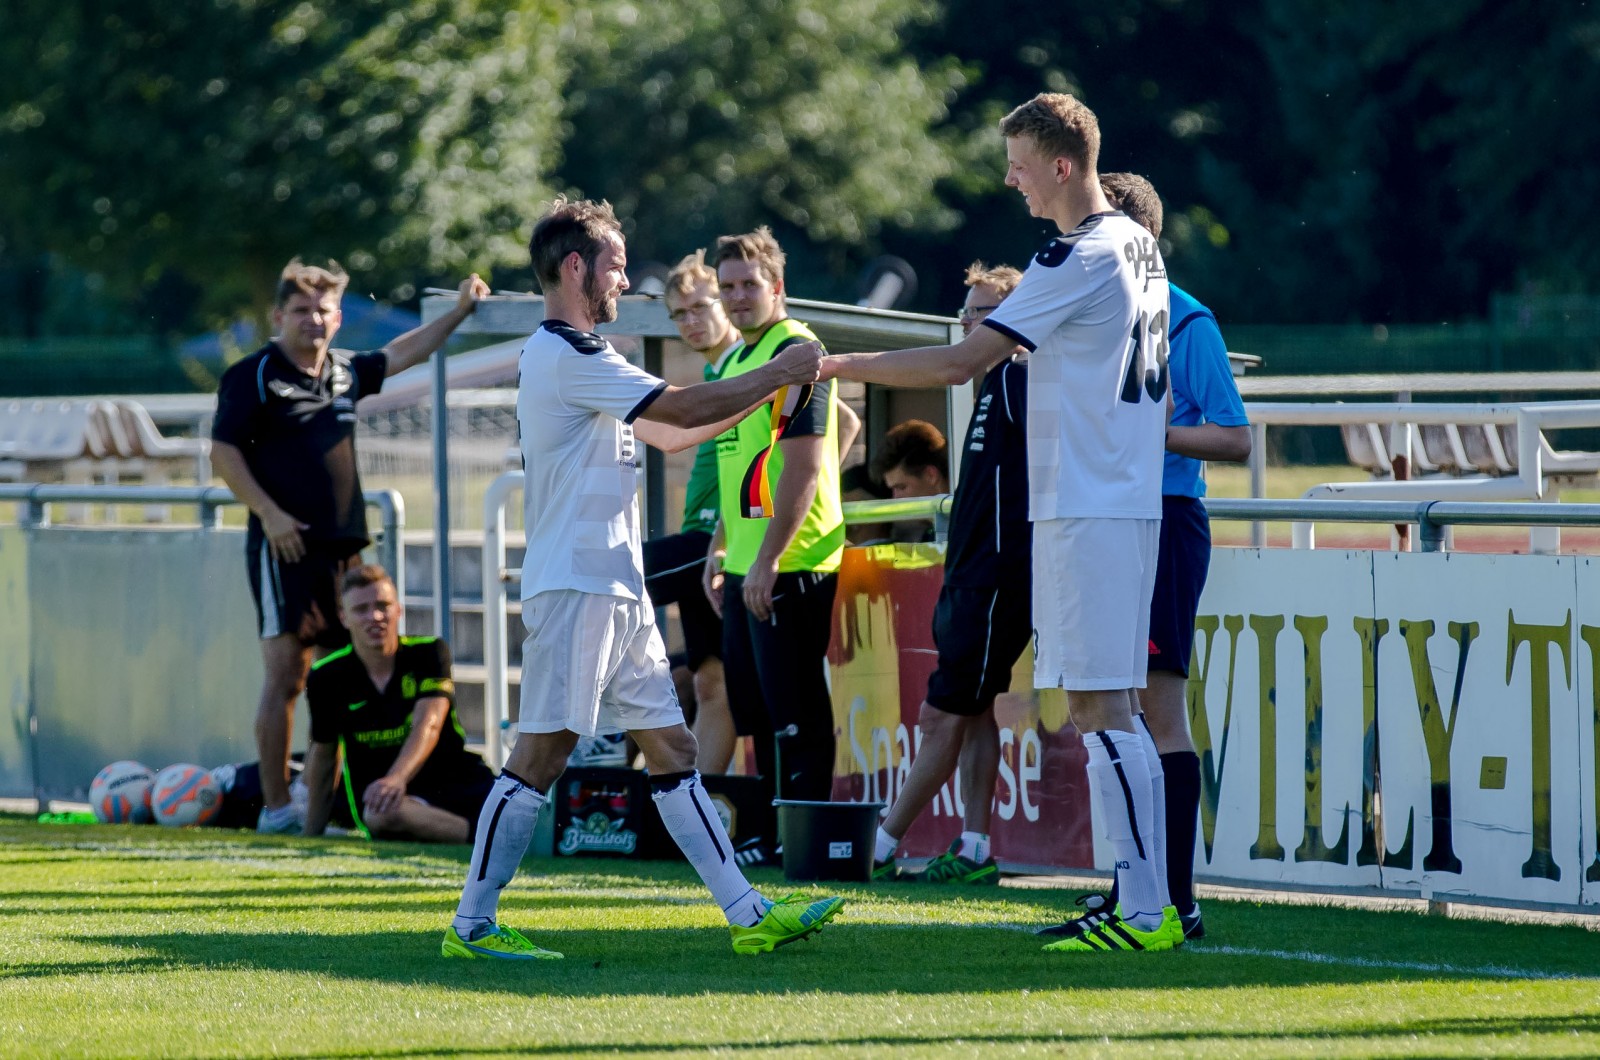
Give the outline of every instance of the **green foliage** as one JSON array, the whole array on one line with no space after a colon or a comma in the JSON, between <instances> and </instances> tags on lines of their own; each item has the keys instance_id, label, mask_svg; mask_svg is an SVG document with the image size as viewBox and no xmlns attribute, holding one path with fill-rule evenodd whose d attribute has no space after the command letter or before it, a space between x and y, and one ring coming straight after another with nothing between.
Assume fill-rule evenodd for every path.
<instances>
[{"instance_id":1,"label":"green foliage","mask_svg":"<svg viewBox=\"0 0 1600 1060\"><path fill-rule=\"evenodd\" d=\"M568 32L574 61L561 180L588 196L609 198L635 227L630 237L635 260L651 257L668 262L722 234L770 224L834 251L859 254L876 251L884 225L917 226L931 232L948 232L959 218L934 195L936 183L954 170L953 135L941 127L948 100L965 80L959 68L935 58L920 62L905 50L905 30L938 17L933 0L709 0L691 5L606 0L578 14Z\"/></svg>"},{"instance_id":2,"label":"green foliage","mask_svg":"<svg viewBox=\"0 0 1600 1060\"><path fill-rule=\"evenodd\" d=\"M1055 889L843 885L850 904L817 938L759 957L734 956L720 914L686 864L528 861L503 898L503 917L567 959L518 965L441 960L437 947L460 887L469 848L283 839L145 826L45 826L0 822L0 912L10 929L0 936L0 1011L6 1012L6 1053L27 1056L335 1056L697 1054L973 1056L987 1047L1011 1055L1061 1056L1064 1051L1171 1056L1594 1055L1600 1051L1600 1005L1595 988L1600 935L1579 929L1447 920L1405 914L1207 901L1208 939L1174 954L1113 956L1045 954L1027 928L1057 920L1071 895ZM774 870L752 877L768 894L787 888Z\"/></svg>"},{"instance_id":3,"label":"green foliage","mask_svg":"<svg viewBox=\"0 0 1600 1060\"><path fill-rule=\"evenodd\" d=\"M515 258L524 206L553 160L562 66L549 29L559 11L546 0L357 0L337 5L279 5L257 0L206 0L185 4L63 2L7 5L0 37L0 186L27 192L0 197L0 228L17 251L51 250L108 276L122 291L140 292L169 268L205 285L205 306L221 315L264 302L278 270L292 254L339 258L355 273L357 288L387 290L426 273L452 272Z\"/></svg>"},{"instance_id":4,"label":"green foliage","mask_svg":"<svg viewBox=\"0 0 1600 1060\"><path fill-rule=\"evenodd\" d=\"M337 257L355 272L357 289L405 298L418 282L452 282L466 269L499 267L498 286L525 267L523 244L534 207L558 187L612 200L629 226L634 261L668 261L719 234L771 223L785 242L799 292L849 298L849 281L865 257L887 250L917 262L924 310L958 305L962 267L975 257L1021 264L1050 233L1005 187L997 118L1041 90L1077 92L1098 112L1104 135L1102 167L1147 173L1165 197L1171 273L1232 323L1433 323L1481 316L1496 291L1591 292L1600 258L1600 226L1586 206L1600 196L1600 126L1584 119L1600 106L1600 12L1588 1L1526 9L1492 0L1409 6L1371 0L1110 0L1091 6L1027 0L803 0L351 0L343 4L221 0L175 3L18 0L0 13L0 300L25 302L22 325L0 310L0 331L29 333L56 319L36 278L62 261L107 282L86 301L121 299L115 316L163 333L194 324L195 301L216 318L260 302L288 256Z\"/></svg>"}]
</instances>

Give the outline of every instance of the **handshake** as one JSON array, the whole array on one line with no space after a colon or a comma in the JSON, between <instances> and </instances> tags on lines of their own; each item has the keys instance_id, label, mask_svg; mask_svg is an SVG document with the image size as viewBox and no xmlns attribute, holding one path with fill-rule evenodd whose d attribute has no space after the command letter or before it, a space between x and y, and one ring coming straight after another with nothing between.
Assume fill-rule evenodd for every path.
<instances>
[{"instance_id":1,"label":"handshake","mask_svg":"<svg viewBox=\"0 0 1600 1060\"><path fill-rule=\"evenodd\" d=\"M834 377L833 363L836 359L828 355L825 348L819 340L812 340L787 346L767 364L776 378L774 386L800 385L825 381Z\"/></svg>"}]
</instances>

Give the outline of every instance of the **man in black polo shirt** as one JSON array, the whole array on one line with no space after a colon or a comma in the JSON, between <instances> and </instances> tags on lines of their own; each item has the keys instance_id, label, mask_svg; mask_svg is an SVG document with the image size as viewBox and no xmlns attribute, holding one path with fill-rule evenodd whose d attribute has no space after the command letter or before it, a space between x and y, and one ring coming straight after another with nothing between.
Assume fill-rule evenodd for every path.
<instances>
[{"instance_id":1,"label":"man in black polo shirt","mask_svg":"<svg viewBox=\"0 0 1600 1060\"><path fill-rule=\"evenodd\" d=\"M308 266L295 259L282 271L272 316L276 334L263 349L232 366L222 377L212 437L212 466L240 501L250 508L246 561L257 610L265 673L255 724L264 802L257 828L264 832L295 832L301 825L288 791L288 759L294 705L305 684L314 646L329 650L349 641L336 619L336 578L369 541L353 443L357 400L380 389L384 378L425 360L475 308L489 289L475 274L461 284L458 304L441 318L398 337L382 350L355 354L330 348L341 322L340 301L349 278L339 269Z\"/></svg>"},{"instance_id":2,"label":"man in black polo shirt","mask_svg":"<svg viewBox=\"0 0 1600 1060\"><path fill-rule=\"evenodd\" d=\"M990 369L981 383L961 455L960 477L952 503L943 585L934 614L934 638L939 657L917 720L922 736L911 770L876 834L873 879L900 878L893 858L905 833L959 766L964 818L962 835L911 879L925 883L998 884L999 873L990 848L989 829L1000 751L993 707L997 695L1008 690L1012 669L1031 638L1031 527L1028 521L1026 438L1026 362L1013 356ZM1015 288L1022 275L1012 268L975 262L964 279L970 291L959 317L968 333Z\"/></svg>"},{"instance_id":3,"label":"man in black polo shirt","mask_svg":"<svg viewBox=\"0 0 1600 1060\"><path fill-rule=\"evenodd\" d=\"M470 842L477 817L496 777L479 756L465 750L463 729L454 709L450 654L445 642L435 637L401 637L398 632L401 607L393 581L381 566L368 565L351 568L341 579L339 619L349 631L352 643L314 663L306 687L311 716L311 742L304 773L309 793L304 833L320 836L332 813L341 823L378 836L440 842Z\"/></svg>"}]
</instances>

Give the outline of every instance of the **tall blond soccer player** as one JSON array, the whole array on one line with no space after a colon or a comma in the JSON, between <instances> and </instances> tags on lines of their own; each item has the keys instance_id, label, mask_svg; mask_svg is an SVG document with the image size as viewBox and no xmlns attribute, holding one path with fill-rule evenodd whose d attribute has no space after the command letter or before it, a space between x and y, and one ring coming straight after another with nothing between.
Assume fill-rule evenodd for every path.
<instances>
[{"instance_id":1,"label":"tall blond soccer player","mask_svg":"<svg viewBox=\"0 0 1600 1060\"><path fill-rule=\"evenodd\" d=\"M1052 220L1063 233L1040 249L1014 292L961 342L950 346L824 357L822 376L921 387L963 384L1023 346L1031 351L1027 408L1030 515L1034 528L1035 685L1065 688L1074 724L1082 732L1118 871L1120 908L1085 932L1047 945L1055 951L1164 951L1182 943L1182 924L1166 893L1162 830L1157 828L1149 735L1134 723L1137 690L1146 686L1149 613L1157 559L1168 379L1166 366L1169 299L1164 263L1152 235L1109 205L1096 173L1100 135L1095 115L1070 94L1044 93L1014 110L1001 121L1007 160L1006 184L1020 192L1032 215Z\"/></svg>"}]
</instances>

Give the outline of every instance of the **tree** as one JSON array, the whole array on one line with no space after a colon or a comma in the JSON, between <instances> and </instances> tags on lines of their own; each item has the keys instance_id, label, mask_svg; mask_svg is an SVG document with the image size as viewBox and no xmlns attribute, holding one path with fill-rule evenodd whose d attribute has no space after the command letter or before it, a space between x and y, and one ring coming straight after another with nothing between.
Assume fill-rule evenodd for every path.
<instances>
[{"instance_id":1,"label":"tree","mask_svg":"<svg viewBox=\"0 0 1600 1060\"><path fill-rule=\"evenodd\" d=\"M183 4L23 1L0 13L0 56L8 75L0 85L0 233L15 253L50 250L103 274L118 289L137 297L169 271L203 286L203 307L214 317L266 304L277 272L292 254L338 258L353 272L357 288L388 293L427 273L451 273L519 258L527 209L556 160L563 59L552 28L560 12L552 0L376 0L282 6L262 0L204 0Z\"/></svg>"},{"instance_id":2,"label":"tree","mask_svg":"<svg viewBox=\"0 0 1600 1060\"><path fill-rule=\"evenodd\" d=\"M584 195L609 198L630 226L630 256L637 262L651 257L669 263L720 234L772 223L791 254L791 272L819 280L825 270L836 278L878 248L886 224L943 232L958 218L933 195L936 181L954 171L953 134L938 127L963 74L950 62L919 63L904 51L902 36L908 27L937 16L930 0L706 0L691 5L607 0L576 13L567 44L574 58L561 179Z\"/></svg>"}]
</instances>

